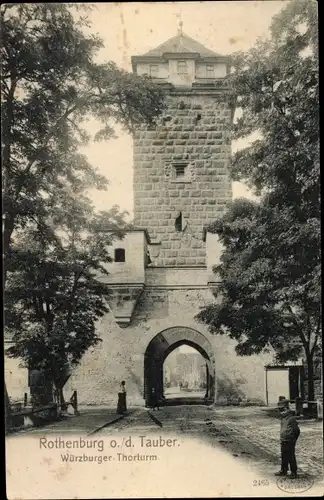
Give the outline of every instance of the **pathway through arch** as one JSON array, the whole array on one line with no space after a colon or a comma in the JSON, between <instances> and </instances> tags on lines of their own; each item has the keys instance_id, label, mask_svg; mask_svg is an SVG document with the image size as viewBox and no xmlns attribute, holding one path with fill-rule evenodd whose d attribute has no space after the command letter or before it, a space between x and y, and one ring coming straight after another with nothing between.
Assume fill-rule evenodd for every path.
<instances>
[{"instance_id":1,"label":"pathway through arch","mask_svg":"<svg viewBox=\"0 0 324 500\"><path fill-rule=\"evenodd\" d=\"M174 327L162 331L151 340L146 350L144 358L144 395L146 406L151 406L154 399L154 393L161 404L179 404L188 403L188 401L181 401L181 399L166 401L164 393L163 368L164 362L169 354L182 345L186 345L192 347L200 353L206 362L207 370L207 384L204 402L209 403L213 403L215 399L215 365L214 356L211 344L205 336L193 329L185 327ZM202 403L201 399L196 402Z\"/></svg>"}]
</instances>

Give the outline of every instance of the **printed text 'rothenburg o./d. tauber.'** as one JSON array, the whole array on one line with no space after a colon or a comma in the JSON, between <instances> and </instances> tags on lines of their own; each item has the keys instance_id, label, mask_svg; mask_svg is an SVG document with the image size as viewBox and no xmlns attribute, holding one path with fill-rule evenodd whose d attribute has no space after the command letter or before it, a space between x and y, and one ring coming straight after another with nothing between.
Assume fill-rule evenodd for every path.
<instances>
[{"instance_id":1,"label":"printed text 'rothenburg o./d. tauber.'","mask_svg":"<svg viewBox=\"0 0 324 500\"><path fill-rule=\"evenodd\" d=\"M40 449L45 450L61 450L61 461L68 462L82 463L95 462L99 464L106 462L116 461L121 462L139 462L156 461L159 459L158 455L149 453L134 453L134 448L140 448L147 451L147 452L163 448L170 449L181 446L179 440L175 438L151 437L142 435L138 436L125 436L117 439L113 438L105 439L87 439L81 437L77 439L64 439L60 437L51 439L44 437L40 438L39 443ZM115 452L112 454L103 454L107 450Z\"/></svg>"}]
</instances>

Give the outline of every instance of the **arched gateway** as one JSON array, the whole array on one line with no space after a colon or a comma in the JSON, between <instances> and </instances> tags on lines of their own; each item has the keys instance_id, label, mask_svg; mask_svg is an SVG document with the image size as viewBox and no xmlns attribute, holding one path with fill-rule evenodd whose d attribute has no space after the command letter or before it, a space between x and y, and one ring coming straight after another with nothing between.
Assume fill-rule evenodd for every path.
<instances>
[{"instance_id":1,"label":"arched gateway","mask_svg":"<svg viewBox=\"0 0 324 500\"><path fill-rule=\"evenodd\" d=\"M144 361L144 396L146 405L150 405L152 390L154 388L157 396L161 401L164 392L163 381L163 364L168 355L179 346L186 345L193 347L201 354L206 361L207 369L207 382L206 401L212 403L215 399L215 361L212 346L205 336L193 329L179 326L166 329L154 337L150 342L145 352Z\"/></svg>"}]
</instances>

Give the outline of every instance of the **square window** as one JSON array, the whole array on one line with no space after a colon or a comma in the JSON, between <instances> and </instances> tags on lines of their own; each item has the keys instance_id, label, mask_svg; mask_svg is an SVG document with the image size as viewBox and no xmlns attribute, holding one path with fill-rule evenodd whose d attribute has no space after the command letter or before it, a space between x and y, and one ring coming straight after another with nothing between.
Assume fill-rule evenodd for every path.
<instances>
[{"instance_id":1,"label":"square window","mask_svg":"<svg viewBox=\"0 0 324 500\"><path fill-rule=\"evenodd\" d=\"M185 175L186 165L184 164L177 164L179 165L175 165L175 177L178 178L183 178Z\"/></svg>"},{"instance_id":2,"label":"square window","mask_svg":"<svg viewBox=\"0 0 324 500\"><path fill-rule=\"evenodd\" d=\"M177 162L172 165L172 173L171 182L175 182L186 183L191 182L191 173L187 162Z\"/></svg>"},{"instance_id":3,"label":"square window","mask_svg":"<svg viewBox=\"0 0 324 500\"><path fill-rule=\"evenodd\" d=\"M183 61L177 61L177 70L178 74L186 74L188 73L187 68L187 63L184 59Z\"/></svg>"},{"instance_id":4,"label":"square window","mask_svg":"<svg viewBox=\"0 0 324 500\"><path fill-rule=\"evenodd\" d=\"M121 248L116 248L114 252L114 261L117 262L125 262L125 249Z\"/></svg>"},{"instance_id":5,"label":"square window","mask_svg":"<svg viewBox=\"0 0 324 500\"><path fill-rule=\"evenodd\" d=\"M206 76L209 77L213 77L214 75L214 65L206 65Z\"/></svg>"},{"instance_id":6,"label":"square window","mask_svg":"<svg viewBox=\"0 0 324 500\"><path fill-rule=\"evenodd\" d=\"M171 183L191 183L192 181L192 170L191 170L189 162L184 160L184 161L179 160L172 163L169 168L170 168L170 172L171 173L166 176L169 177Z\"/></svg>"},{"instance_id":7,"label":"square window","mask_svg":"<svg viewBox=\"0 0 324 500\"><path fill-rule=\"evenodd\" d=\"M150 65L149 69L150 71L150 76L153 77L157 77L158 75L159 66L157 65Z\"/></svg>"}]
</instances>

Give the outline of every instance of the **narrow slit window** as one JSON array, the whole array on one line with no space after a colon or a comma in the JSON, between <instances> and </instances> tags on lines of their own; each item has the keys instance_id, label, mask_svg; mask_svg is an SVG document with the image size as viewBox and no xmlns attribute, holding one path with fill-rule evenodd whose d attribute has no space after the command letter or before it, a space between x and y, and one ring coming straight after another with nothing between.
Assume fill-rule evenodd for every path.
<instances>
[{"instance_id":1,"label":"narrow slit window","mask_svg":"<svg viewBox=\"0 0 324 500\"><path fill-rule=\"evenodd\" d=\"M176 216L175 223L175 229L177 232L181 232L185 231L186 227L187 227L187 223L184 217L182 212L181 211L177 217Z\"/></svg>"},{"instance_id":2,"label":"narrow slit window","mask_svg":"<svg viewBox=\"0 0 324 500\"><path fill-rule=\"evenodd\" d=\"M114 254L115 254L114 257L115 262L125 262L125 249L121 248L116 248Z\"/></svg>"},{"instance_id":3,"label":"narrow slit window","mask_svg":"<svg viewBox=\"0 0 324 500\"><path fill-rule=\"evenodd\" d=\"M180 212L178 216L175 220L175 228L177 232L182 232L183 228L183 223L182 212Z\"/></svg>"}]
</instances>

